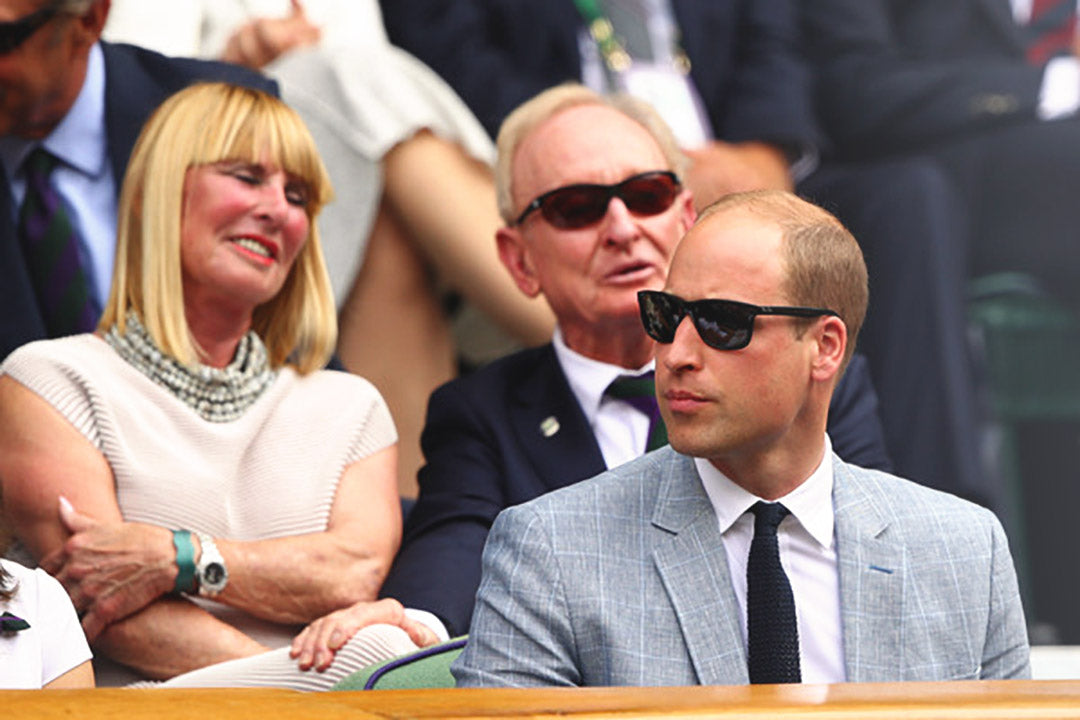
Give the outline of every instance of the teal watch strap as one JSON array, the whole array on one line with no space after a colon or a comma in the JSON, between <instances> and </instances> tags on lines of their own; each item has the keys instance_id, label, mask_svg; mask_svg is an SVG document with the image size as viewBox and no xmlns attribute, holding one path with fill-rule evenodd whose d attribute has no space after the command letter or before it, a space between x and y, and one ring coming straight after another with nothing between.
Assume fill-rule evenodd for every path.
<instances>
[{"instance_id":1,"label":"teal watch strap","mask_svg":"<svg viewBox=\"0 0 1080 720\"><path fill-rule=\"evenodd\" d=\"M173 543L176 550L176 562L178 570L174 585L174 593L190 593L195 591L195 551L191 532L187 530L173 530Z\"/></svg>"}]
</instances>

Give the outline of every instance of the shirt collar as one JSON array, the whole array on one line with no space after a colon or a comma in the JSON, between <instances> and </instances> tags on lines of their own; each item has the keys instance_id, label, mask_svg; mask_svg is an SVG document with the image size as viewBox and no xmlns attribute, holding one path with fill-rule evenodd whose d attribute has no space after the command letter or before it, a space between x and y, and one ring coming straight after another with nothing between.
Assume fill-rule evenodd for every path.
<instances>
[{"instance_id":1,"label":"shirt collar","mask_svg":"<svg viewBox=\"0 0 1080 720\"><path fill-rule=\"evenodd\" d=\"M594 425L605 390L619 375L638 375L653 369L655 363L651 360L640 368L633 370L594 360L578 353L567 346L559 328L556 327L552 341L554 351L573 393L584 413L590 425Z\"/></svg>"},{"instance_id":2,"label":"shirt collar","mask_svg":"<svg viewBox=\"0 0 1080 720\"><path fill-rule=\"evenodd\" d=\"M99 44L95 44L90 51L85 79L76 100L57 126L43 141L28 140L11 136L0 140L0 157L10 180L16 173L29 153L40 145L67 165L92 178L99 177L105 170L108 153L105 119L105 69L103 52Z\"/></svg>"},{"instance_id":3,"label":"shirt collar","mask_svg":"<svg viewBox=\"0 0 1080 720\"><path fill-rule=\"evenodd\" d=\"M86 78L79 94L70 111L43 143L47 150L88 176L97 177L104 171L107 158L107 137L105 125L105 72L103 51L98 43L91 48Z\"/></svg>"},{"instance_id":4,"label":"shirt collar","mask_svg":"<svg viewBox=\"0 0 1080 720\"><path fill-rule=\"evenodd\" d=\"M832 548L834 543L834 512L832 499L833 477L832 449L829 437L825 434L823 460L806 480L791 492L779 499L811 536L824 548ZM761 499L745 490L727 477L705 458L693 458L707 494L714 508L721 533L726 533L737 520Z\"/></svg>"}]
</instances>

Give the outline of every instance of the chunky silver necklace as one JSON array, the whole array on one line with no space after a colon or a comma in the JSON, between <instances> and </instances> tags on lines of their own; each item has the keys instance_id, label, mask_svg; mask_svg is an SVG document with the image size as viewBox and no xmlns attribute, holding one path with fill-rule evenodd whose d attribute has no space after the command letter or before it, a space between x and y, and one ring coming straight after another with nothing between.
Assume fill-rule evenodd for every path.
<instances>
[{"instance_id":1,"label":"chunky silver necklace","mask_svg":"<svg viewBox=\"0 0 1080 720\"><path fill-rule=\"evenodd\" d=\"M108 330L104 338L122 358L156 383L165 388L190 407L204 419L211 422L228 422L238 419L258 399L274 380L276 372L269 368L265 346L254 332L250 331L241 339L232 362L223 369L204 365L187 366L161 351L133 312L127 315L126 330L121 334L115 325Z\"/></svg>"}]
</instances>

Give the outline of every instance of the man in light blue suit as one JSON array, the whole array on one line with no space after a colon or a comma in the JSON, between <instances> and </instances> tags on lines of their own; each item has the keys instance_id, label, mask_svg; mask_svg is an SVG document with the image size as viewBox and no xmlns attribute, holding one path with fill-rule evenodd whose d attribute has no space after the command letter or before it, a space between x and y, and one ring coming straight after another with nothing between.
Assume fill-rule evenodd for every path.
<instances>
[{"instance_id":1,"label":"man in light blue suit","mask_svg":"<svg viewBox=\"0 0 1080 720\"><path fill-rule=\"evenodd\" d=\"M656 386L671 445L594 478L502 512L488 538L469 644L452 670L461 686L738 684L761 680L754 670L788 644L794 671L784 681L820 682L1022 678L1030 676L1029 649L1013 563L1002 527L988 510L885 473L848 465L833 454L825 426L832 391L851 355L867 304L867 272L857 243L833 216L785 192L732 195L706 211L676 249L664 291L640 294L642 321L656 342ZM762 573L754 515L761 505L781 510L773 539L775 569L793 605L782 641L755 644L755 621L784 602L763 602L747 565Z\"/></svg>"}]
</instances>

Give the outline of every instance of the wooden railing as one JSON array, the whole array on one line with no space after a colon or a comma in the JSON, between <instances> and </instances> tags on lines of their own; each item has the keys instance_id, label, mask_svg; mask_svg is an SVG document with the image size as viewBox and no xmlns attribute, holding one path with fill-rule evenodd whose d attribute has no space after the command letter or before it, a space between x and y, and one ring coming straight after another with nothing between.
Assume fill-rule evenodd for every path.
<instances>
[{"instance_id":1,"label":"wooden railing","mask_svg":"<svg viewBox=\"0 0 1080 720\"><path fill-rule=\"evenodd\" d=\"M950 719L1080 718L1080 681L1015 681L668 688L607 688L519 690L433 690L303 693L271 689L164 690L103 689L84 691L0 691L0 718L97 718L118 720L192 718L207 720L316 718L320 720L380 718L623 718L725 718L842 719L886 718L899 720Z\"/></svg>"}]
</instances>

